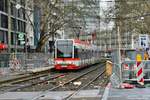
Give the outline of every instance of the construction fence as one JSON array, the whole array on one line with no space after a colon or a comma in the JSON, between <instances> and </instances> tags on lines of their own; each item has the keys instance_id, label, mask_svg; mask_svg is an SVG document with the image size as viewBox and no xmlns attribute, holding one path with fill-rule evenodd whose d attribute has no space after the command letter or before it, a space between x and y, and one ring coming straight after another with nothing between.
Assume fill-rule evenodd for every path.
<instances>
[{"instance_id":1,"label":"construction fence","mask_svg":"<svg viewBox=\"0 0 150 100\"><path fill-rule=\"evenodd\" d=\"M11 72L9 71L26 71L26 70L35 68L40 67L46 67L52 65L53 65L53 54L37 53L16 53L18 54L12 53L1 53L0 56L0 74L6 74Z\"/></svg>"},{"instance_id":2,"label":"construction fence","mask_svg":"<svg viewBox=\"0 0 150 100\"><path fill-rule=\"evenodd\" d=\"M150 60L143 60L144 58L144 53L143 51L133 50L124 50L120 51L121 53L119 56L119 50L118 52L117 50L112 52L112 58L113 70L111 78L111 82L116 85L113 86L115 86L119 85L118 86L123 82L131 82L136 81L137 83L138 79L138 78L142 78L137 76L140 74L138 72L140 71L139 68L142 68L142 71L140 73L144 79L144 81L150 81ZM141 55L140 65L138 65L139 61L137 61L137 55ZM126 55L123 55L124 54Z\"/></svg>"},{"instance_id":3,"label":"construction fence","mask_svg":"<svg viewBox=\"0 0 150 100\"><path fill-rule=\"evenodd\" d=\"M133 61L125 61L121 63L122 75L122 80L125 81L136 81L137 79L137 75L136 77L137 71L137 61L131 60ZM148 60L142 60L141 63L142 69L143 67L144 80L146 81L150 81L150 61Z\"/></svg>"}]
</instances>

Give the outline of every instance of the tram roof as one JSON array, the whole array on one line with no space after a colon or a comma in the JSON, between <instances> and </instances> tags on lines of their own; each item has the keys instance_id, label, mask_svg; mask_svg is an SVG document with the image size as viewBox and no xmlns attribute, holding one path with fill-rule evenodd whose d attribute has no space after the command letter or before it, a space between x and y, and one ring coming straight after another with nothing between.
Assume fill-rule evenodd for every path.
<instances>
[{"instance_id":1,"label":"tram roof","mask_svg":"<svg viewBox=\"0 0 150 100\"><path fill-rule=\"evenodd\" d=\"M78 39L57 39L56 41L57 41L61 40L59 41L65 40L69 40L74 41L74 45L78 48L83 49L92 50L96 51L94 50L99 51L100 51L98 47L97 46L92 44L87 41L83 41Z\"/></svg>"}]
</instances>

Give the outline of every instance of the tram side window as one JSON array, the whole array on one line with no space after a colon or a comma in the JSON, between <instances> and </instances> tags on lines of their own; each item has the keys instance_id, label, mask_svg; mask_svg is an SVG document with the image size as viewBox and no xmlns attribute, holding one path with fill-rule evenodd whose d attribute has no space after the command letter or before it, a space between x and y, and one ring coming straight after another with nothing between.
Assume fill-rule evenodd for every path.
<instances>
[{"instance_id":1,"label":"tram side window","mask_svg":"<svg viewBox=\"0 0 150 100\"><path fill-rule=\"evenodd\" d=\"M96 51L92 50L92 56L95 57L95 52Z\"/></svg>"},{"instance_id":2,"label":"tram side window","mask_svg":"<svg viewBox=\"0 0 150 100\"><path fill-rule=\"evenodd\" d=\"M82 49L80 49L80 58L83 59L84 59L84 50Z\"/></svg>"},{"instance_id":3,"label":"tram side window","mask_svg":"<svg viewBox=\"0 0 150 100\"><path fill-rule=\"evenodd\" d=\"M85 50L85 56L88 60L89 56L90 53L87 51L89 50Z\"/></svg>"},{"instance_id":4,"label":"tram side window","mask_svg":"<svg viewBox=\"0 0 150 100\"><path fill-rule=\"evenodd\" d=\"M91 54L90 50L87 50L86 55L87 53L87 59L91 58Z\"/></svg>"},{"instance_id":5,"label":"tram side window","mask_svg":"<svg viewBox=\"0 0 150 100\"><path fill-rule=\"evenodd\" d=\"M82 52L83 56L83 59L86 59L86 50L83 49L83 54Z\"/></svg>"},{"instance_id":6,"label":"tram side window","mask_svg":"<svg viewBox=\"0 0 150 100\"><path fill-rule=\"evenodd\" d=\"M78 48L74 47L74 57L77 58L79 57L79 53Z\"/></svg>"},{"instance_id":7,"label":"tram side window","mask_svg":"<svg viewBox=\"0 0 150 100\"><path fill-rule=\"evenodd\" d=\"M78 54L80 59L83 59L83 50L82 49L78 49Z\"/></svg>"}]
</instances>

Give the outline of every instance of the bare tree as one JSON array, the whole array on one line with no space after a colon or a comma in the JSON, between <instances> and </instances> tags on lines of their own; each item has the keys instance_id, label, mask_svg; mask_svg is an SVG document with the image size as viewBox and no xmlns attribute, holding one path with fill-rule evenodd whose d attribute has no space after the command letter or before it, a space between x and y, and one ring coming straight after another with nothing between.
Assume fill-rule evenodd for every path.
<instances>
[{"instance_id":1,"label":"bare tree","mask_svg":"<svg viewBox=\"0 0 150 100\"><path fill-rule=\"evenodd\" d=\"M120 21L121 22L121 26L120 27L122 32L120 33L125 33L126 31L130 31L130 32L134 30L138 31L137 32L142 34L143 33L149 33L150 31L149 27L150 23L148 20L149 20L150 12L149 13L150 6L150 2L147 0L118 0L120 1L116 0L115 1L115 6L111 8L108 9L107 14L104 15L107 16L108 19L107 20L113 19L116 22ZM111 12L111 16L109 15ZM140 18L145 17L142 19Z\"/></svg>"},{"instance_id":2,"label":"bare tree","mask_svg":"<svg viewBox=\"0 0 150 100\"><path fill-rule=\"evenodd\" d=\"M41 52L43 48L50 37L53 37L53 42L54 40L54 35L57 34L57 31L63 28L71 28L69 29L74 30L74 27L85 27L86 23L86 20L85 20L87 16L90 16L88 11L85 10L85 8L89 7L89 8L96 4L97 0L82 0L79 2L83 5L82 6L78 6L78 4L72 4L76 1L72 0L73 1L67 0L34 0L34 6L40 8L41 15L40 26L40 38L37 45L36 50L37 52ZM31 25L32 25L34 30L35 30L34 25L30 19Z\"/></svg>"}]
</instances>

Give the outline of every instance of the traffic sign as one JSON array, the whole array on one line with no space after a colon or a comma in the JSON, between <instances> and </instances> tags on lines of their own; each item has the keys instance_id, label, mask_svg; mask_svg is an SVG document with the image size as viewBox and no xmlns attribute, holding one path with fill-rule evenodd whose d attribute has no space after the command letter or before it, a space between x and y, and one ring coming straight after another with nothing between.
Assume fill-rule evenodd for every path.
<instances>
[{"instance_id":1,"label":"traffic sign","mask_svg":"<svg viewBox=\"0 0 150 100\"><path fill-rule=\"evenodd\" d=\"M25 34L23 33L18 33L18 40L23 41L25 40L24 37Z\"/></svg>"},{"instance_id":2,"label":"traffic sign","mask_svg":"<svg viewBox=\"0 0 150 100\"><path fill-rule=\"evenodd\" d=\"M18 40L19 40L21 45L24 45L25 43L25 33L21 32L19 32L18 35Z\"/></svg>"}]
</instances>

